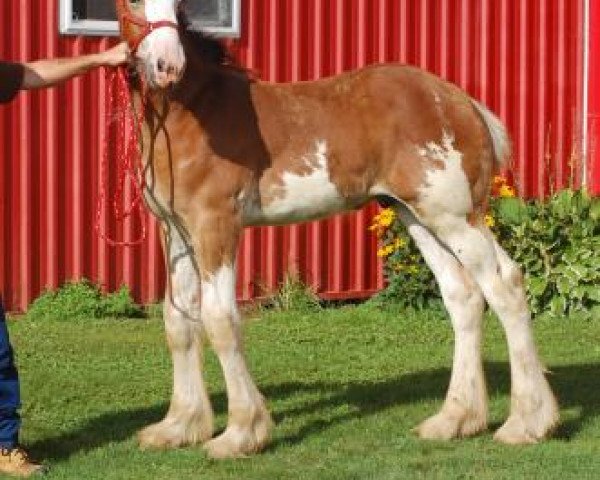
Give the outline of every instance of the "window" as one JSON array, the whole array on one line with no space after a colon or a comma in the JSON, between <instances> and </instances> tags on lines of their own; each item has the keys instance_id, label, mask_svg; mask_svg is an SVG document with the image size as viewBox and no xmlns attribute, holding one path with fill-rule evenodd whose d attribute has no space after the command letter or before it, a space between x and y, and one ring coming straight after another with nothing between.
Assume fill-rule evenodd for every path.
<instances>
[{"instance_id":1,"label":"window","mask_svg":"<svg viewBox=\"0 0 600 480\"><path fill-rule=\"evenodd\" d=\"M118 29L114 0L60 0L60 30L61 34L86 35L118 35ZM240 0L186 0L184 6L187 15L193 29L200 29L218 36L238 37L240 33L241 9Z\"/></svg>"}]
</instances>

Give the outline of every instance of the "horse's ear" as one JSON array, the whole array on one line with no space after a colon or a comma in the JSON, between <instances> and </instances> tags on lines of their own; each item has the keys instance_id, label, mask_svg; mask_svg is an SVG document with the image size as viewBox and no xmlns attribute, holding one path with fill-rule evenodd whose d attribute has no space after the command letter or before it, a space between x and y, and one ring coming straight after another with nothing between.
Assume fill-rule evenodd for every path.
<instances>
[{"instance_id":1,"label":"horse's ear","mask_svg":"<svg viewBox=\"0 0 600 480\"><path fill-rule=\"evenodd\" d=\"M190 23L188 14L188 10L189 6L187 0L181 0L177 5L176 12L176 16L177 22L179 26L180 31L189 31L190 27Z\"/></svg>"}]
</instances>

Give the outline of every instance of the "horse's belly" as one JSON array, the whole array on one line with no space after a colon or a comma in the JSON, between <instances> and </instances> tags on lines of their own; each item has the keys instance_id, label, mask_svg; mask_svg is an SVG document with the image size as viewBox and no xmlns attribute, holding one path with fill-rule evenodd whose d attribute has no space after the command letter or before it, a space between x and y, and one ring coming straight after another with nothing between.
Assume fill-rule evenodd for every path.
<instances>
[{"instance_id":1,"label":"horse's belly","mask_svg":"<svg viewBox=\"0 0 600 480\"><path fill-rule=\"evenodd\" d=\"M281 181L275 184L263 185L255 202L246 209L244 217L246 224L284 224L317 219L348 209L347 199L339 192L337 187L330 179L326 171L316 169L305 175L299 175L286 172L281 177Z\"/></svg>"},{"instance_id":2,"label":"horse's belly","mask_svg":"<svg viewBox=\"0 0 600 480\"><path fill-rule=\"evenodd\" d=\"M308 186L304 189L300 189L292 191L287 191L285 195L259 207L255 212L246 218L247 224L284 224L312 220L324 217L347 209L346 200L331 188L312 188Z\"/></svg>"}]
</instances>

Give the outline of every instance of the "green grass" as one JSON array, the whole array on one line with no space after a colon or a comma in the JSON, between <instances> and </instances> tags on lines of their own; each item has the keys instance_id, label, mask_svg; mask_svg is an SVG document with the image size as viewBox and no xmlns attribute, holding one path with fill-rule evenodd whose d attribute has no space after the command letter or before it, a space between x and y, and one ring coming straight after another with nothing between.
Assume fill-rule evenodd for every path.
<instances>
[{"instance_id":1,"label":"green grass","mask_svg":"<svg viewBox=\"0 0 600 480\"><path fill-rule=\"evenodd\" d=\"M387 313L363 306L305 313L291 312L265 312L261 320L249 322L246 329L248 357L255 379L268 400L277 424L270 449L257 457L234 461L210 461L199 447L163 452L139 451L133 434L147 423L159 420L167 409L171 380L170 359L163 338L163 328L160 320L94 320L70 322L28 319L10 322L11 335L17 354L22 381L24 422L22 440L35 456L51 464L50 479L177 479L406 479L415 478L438 479L587 479L600 478L600 321L566 320L539 320L534 327L542 355L552 372L550 380L562 404L563 423L554 439L537 446L509 447L493 443L490 432L472 439L445 443L420 441L409 430L440 407L448 382L452 351L452 332L442 313ZM485 352L492 427L497 427L507 415L509 381L504 339L495 319L487 319ZM224 428L226 402L223 383L214 355L208 354L206 371L219 429Z\"/></svg>"}]
</instances>

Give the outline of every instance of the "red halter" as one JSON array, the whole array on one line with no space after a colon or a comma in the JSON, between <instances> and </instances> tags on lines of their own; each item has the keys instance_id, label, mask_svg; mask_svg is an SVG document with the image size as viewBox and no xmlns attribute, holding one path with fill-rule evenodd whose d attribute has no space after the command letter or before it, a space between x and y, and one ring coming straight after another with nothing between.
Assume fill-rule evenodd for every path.
<instances>
[{"instance_id":1,"label":"red halter","mask_svg":"<svg viewBox=\"0 0 600 480\"><path fill-rule=\"evenodd\" d=\"M177 23L167 20L162 20L154 22L149 22L144 18L136 15L131 12L127 4L127 0L117 0L120 5L121 9L120 21L123 26L129 23L141 28L141 32L132 38L127 40L132 54L134 54L143 40L151 33L158 28L167 27L178 29Z\"/></svg>"}]
</instances>

